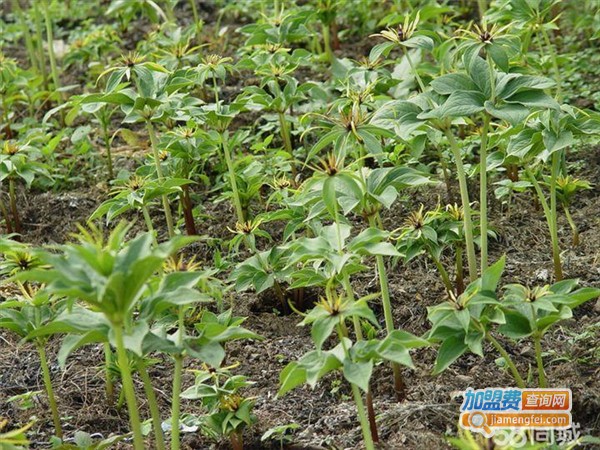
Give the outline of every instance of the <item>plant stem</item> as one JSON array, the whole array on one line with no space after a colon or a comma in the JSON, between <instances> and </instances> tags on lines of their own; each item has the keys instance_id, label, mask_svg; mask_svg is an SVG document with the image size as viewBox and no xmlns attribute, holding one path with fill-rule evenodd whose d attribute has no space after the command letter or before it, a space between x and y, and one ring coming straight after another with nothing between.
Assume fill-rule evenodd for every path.
<instances>
[{"instance_id":1,"label":"plant stem","mask_svg":"<svg viewBox=\"0 0 600 450\"><path fill-rule=\"evenodd\" d=\"M118 363L122 381L122 386L127 404L131 428L133 433L134 450L143 450L146 448L144 442L139 414L135 391L132 379L132 375L129 365L129 360L124 343L123 332L123 326L120 324L115 324L113 327L115 337Z\"/></svg>"},{"instance_id":2,"label":"plant stem","mask_svg":"<svg viewBox=\"0 0 600 450\"><path fill-rule=\"evenodd\" d=\"M451 148L455 161L459 183L463 213L464 228L467 256L469 271L469 277L471 282L477 280L477 263L475 253L471 212L467 180L460 150L455 138L449 128L445 128L445 133Z\"/></svg>"},{"instance_id":3,"label":"plant stem","mask_svg":"<svg viewBox=\"0 0 600 450\"><path fill-rule=\"evenodd\" d=\"M542 356L541 339L541 333L536 332L533 336L535 351L536 360L538 373L538 378L539 388L546 388L547 384L543 362Z\"/></svg>"},{"instance_id":4,"label":"plant stem","mask_svg":"<svg viewBox=\"0 0 600 450\"><path fill-rule=\"evenodd\" d=\"M157 450L165 450L165 444L163 435L161 418L157 400L150 377L147 370L146 365L143 359L138 359L138 370L144 386L144 391L147 398L152 420Z\"/></svg>"},{"instance_id":5,"label":"plant stem","mask_svg":"<svg viewBox=\"0 0 600 450\"><path fill-rule=\"evenodd\" d=\"M552 163L550 183L550 206L551 222L549 223L552 240L553 253L556 281L561 281L563 278L559 244L558 237L558 229L557 198L557 190L556 186L560 168L560 152L554 152L551 157L552 159Z\"/></svg>"},{"instance_id":6,"label":"plant stem","mask_svg":"<svg viewBox=\"0 0 600 450\"><path fill-rule=\"evenodd\" d=\"M43 343L39 343L37 346L42 372L44 382L55 429L56 436L62 439L63 435L58 409L52 385L50 373L47 362L45 348Z\"/></svg>"},{"instance_id":7,"label":"plant stem","mask_svg":"<svg viewBox=\"0 0 600 450\"><path fill-rule=\"evenodd\" d=\"M52 79L54 84L54 88L59 94L59 105L64 100L63 95L60 91L61 87L60 78L59 78L54 49L53 29L51 20L50 11L47 0L42 0L43 7L44 11L44 18L46 30L47 46L48 57L50 62Z\"/></svg>"},{"instance_id":8,"label":"plant stem","mask_svg":"<svg viewBox=\"0 0 600 450\"><path fill-rule=\"evenodd\" d=\"M31 66L34 72L39 72L39 69L37 57L30 30L24 16L23 11L20 5L19 0L12 0L13 8L16 13L18 20L20 26L23 34Z\"/></svg>"},{"instance_id":9,"label":"plant stem","mask_svg":"<svg viewBox=\"0 0 600 450\"><path fill-rule=\"evenodd\" d=\"M0 212L1 212L5 222L6 232L6 234L12 234L13 232L12 224L9 215L8 211L4 202L1 197L1 188L0 190ZM1 186L1 181L0 183L0 188Z\"/></svg>"},{"instance_id":10,"label":"plant stem","mask_svg":"<svg viewBox=\"0 0 600 450\"><path fill-rule=\"evenodd\" d=\"M439 272L446 290L449 295L454 292L454 286L453 286L447 271L441 263L439 259L430 250L430 254L438 271Z\"/></svg>"},{"instance_id":11,"label":"plant stem","mask_svg":"<svg viewBox=\"0 0 600 450\"><path fill-rule=\"evenodd\" d=\"M157 175L158 180L161 182L164 178L160 162L157 139L154 128L151 121L147 119L147 130L150 138ZM168 230L168 234L170 238L174 236L174 228L172 215L167 195L162 195L162 201Z\"/></svg>"},{"instance_id":12,"label":"plant stem","mask_svg":"<svg viewBox=\"0 0 600 450\"><path fill-rule=\"evenodd\" d=\"M152 235L154 240L154 242L157 246L158 243L157 238L152 222L148 209L146 205L143 205L141 208L145 223L148 230Z\"/></svg>"},{"instance_id":13,"label":"plant stem","mask_svg":"<svg viewBox=\"0 0 600 450\"><path fill-rule=\"evenodd\" d=\"M480 238L481 242L480 255L480 270L483 275L488 266L488 240L487 193L487 158L488 136L490 122L490 118L489 114L485 113L483 127L481 135L480 156Z\"/></svg>"},{"instance_id":14,"label":"plant stem","mask_svg":"<svg viewBox=\"0 0 600 450\"><path fill-rule=\"evenodd\" d=\"M233 450L243 450L243 437L241 431L236 430L231 432L229 438L230 438L230 442Z\"/></svg>"},{"instance_id":15,"label":"plant stem","mask_svg":"<svg viewBox=\"0 0 600 450\"><path fill-rule=\"evenodd\" d=\"M196 44L200 44L200 21L198 13L197 5L196 4L196 0L189 0L190 5L191 5L194 22L196 31Z\"/></svg>"},{"instance_id":16,"label":"plant stem","mask_svg":"<svg viewBox=\"0 0 600 450\"><path fill-rule=\"evenodd\" d=\"M364 442L367 450L375 450L374 444L371 435L369 421L367 416L359 387L353 383L350 383L352 390L354 399L356 406ZM338 325L338 333L347 359L351 357L344 343L344 338L347 336L342 327L341 322Z\"/></svg>"},{"instance_id":17,"label":"plant stem","mask_svg":"<svg viewBox=\"0 0 600 450\"><path fill-rule=\"evenodd\" d=\"M539 201L542 206L549 229L552 243L552 250L553 256L555 277L557 281L561 281L563 277L562 270L562 265L560 259L560 250L559 250L557 234L554 234L553 218L551 209L537 180L530 169L526 168L526 173L530 181L531 181L538 196Z\"/></svg>"},{"instance_id":18,"label":"plant stem","mask_svg":"<svg viewBox=\"0 0 600 450\"><path fill-rule=\"evenodd\" d=\"M464 250L460 244L456 246L456 295L458 296L464 292L464 282L463 263L463 259L462 255Z\"/></svg>"},{"instance_id":19,"label":"plant stem","mask_svg":"<svg viewBox=\"0 0 600 450\"><path fill-rule=\"evenodd\" d=\"M228 131L222 133L222 147L229 175L231 187L232 189L234 206L236 211L237 218L237 222L241 224L245 221L245 215L242 206L238 188L237 185L235 170L233 166L233 162L228 143Z\"/></svg>"},{"instance_id":20,"label":"plant stem","mask_svg":"<svg viewBox=\"0 0 600 450\"><path fill-rule=\"evenodd\" d=\"M330 29L329 25L325 23L322 23L322 30L324 46L327 62L331 63L333 60L333 54L331 46L331 42Z\"/></svg>"},{"instance_id":21,"label":"plant stem","mask_svg":"<svg viewBox=\"0 0 600 450\"><path fill-rule=\"evenodd\" d=\"M555 80L557 87L556 98L560 101L562 94L562 90L561 85L562 83L560 70L557 59L556 52L550 40L547 32L543 26L540 26L541 33L548 50L551 56L552 62L553 70L555 74Z\"/></svg>"},{"instance_id":22,"label":"plant stem","mask_svg":"<svg viewBox=\"0 0 600 450\"><path fill-rule=\"evenodd\" d=\"M480 20L483 20L485 13L487 9L486 0L477 0L479 16Z\"/></svg>"},{"instance_id":23,"label":"plant stem","mask_svg":"<svg viewBox=\"0 0 600 450\"><path fill-rule=\"evenodd\" d=\"M522 389L526 387L525 383L523 379L519 373L511 357L497 340L488 332L486 332L485 337L494 347L498 351L505 361L514 378L516 382L518 387Z\"/></svg>"},{"instance_id":24,"label":"plant stem","mask_svg":"<svg viewBox=\"0 0 600 450\"><path fill-rule=\"evenodd\" d=\"M14 232L22 235L22 230L21 223L17 206L16 189L15 185L15 181L13 177L9 177L9 201L14 224Z\"/></svg>"},{"instance_id":25,"label":"plant stem","mask_svg":"<svg viewBox=\"0 0 600 450\"><path fill-rule=\"evenodd\" d=\"M366 405L368 418L370 426L371 435L374 442L378 444L379 439L376 421L376 416L373 404L373 399L371 387L369 382L369 387L366 394ZM349 275L345 272L343 282L344 288L348 297L351 302L355 301L354 295L351 284ZM361 327L360 320L357 316L353 316L353 324L357 340L359 341L364 339ZM345 324L341 324L343 330L345 328ZM343 334L347 336L347 333Z\"/></svg>"},{"instance_id":26,"label":"plant stem","mask_svg":"<svg viewBox=\"0 0 600 450\"><path fill-rule=\"evenodd\" d=\"M172 409L171 413L172 417L171 436L171 450L179 450L180 446L180 431L179 427L180 405L181 380L183 368L183 346L185 330L185 325L184 321L185 317L185 311L183 306L180 305L178 313L178 327L177 344L179 353L174 356L174 372L172 398Z\"/></svg>"},{"instance_id":27,"label":"plant stem","mask_svg":"<svg viewBox=\"0 0 600 450\"><path fill-rule=\"evenodd\" d=\"M382 298L382 303L387 334L391 334L395 329L391 304L387 274L384 260L382 255L376 255L377 272L378 274ZM402 377L400 366L398 363L393 362L391 363L394 379L394 388L398 402L403 401L406 397L406 386ZM369 220L370 226L377 227L377 215L370 215Z\"/></svg>"},{"instance_id":28,"label":"plant stem","mask_svg":"<svg viewBox=\"0 0 600 450\"><path fill-rule=\"evenodd\" d=\"M105 362L105 387L106 391L107 403L111 407L114 403L114 385L110 368L112 361L112 353L111 348L109 343L104 343L103 346L104 350Z\"/></svg>"},{"instance_id":29,"label":"plant stem","mask_svg":"<svg viewBox=\"0 0 600 450\"><path fill-rule=\"evenodd\" d=\"M48 78L46 65L45 54L43 46L42 26L42 22L41 15L39 9L39 0L32 0L33 9L34 13L34 19L36 36L38 56L38 59L42 76L43 84L45 90L49 90L48 83Z\"/></svg>"},{"instance_id":30,"label":"plant stem","mask_svg":"<svg viewBox=\"0 0 600 450\"><path fill-rule=\"evenodd\" d=\"M413 63L412 59L410 56L409 50L405 47L403 47L405 56L406 56L407 60L415 78L421 90L421 92L425 92L425 86Z\"/></svg>"},{"instance_id":31,"label":"plant stem","mask_svg":"<svg viewBox=\"0 0 600 450\"><path fill-rule=\"evenodd\" d=\"M193 207L189 192L189 185L186 184L181 187L182 191L180 194L180 200L182 208L185 224L186 229L186 233L191 236L198 234L195 225L193 214Z\"/></svg>"},{"instance_id":32,"label":"plant stem","mask_svg":"<svg viewBox=\"0 0 600 450\"><path fill-rule=\"evenodd\" d=\"M572 230L573 238L573 246L578 246L580 243L579 235L579 231L578 228L571 215L567 204L563 204L563 208L565 213L566 218Z\"/></svg>"},{"instance_id":33,"label":"plant stem","mask_svg":"<svg viewBox=\"0 0 600 450\"><path fill-rule=\"evenodd\" d=\"M113 166L111 148L111 142L110 135L108 129L108 117L107 120L102 120L103 135L106 153L107 160L108 178L109 181L114 178Z\"/></svg>"},{"instance_id":34,"label":"plant stem","mask_svg":"<svg viewBox=\"0 0 600 450\"><path fill-rule=\"evenodd\" d=\"M278 112L278 116L280 125L280 130L282 138L285 148L289 155L291 160L292 176L295 183L297 173L296 168L294 156L293 148L291 140L290 131L286 121L285 114L281 112Z\"/></svg>"}]
</instances>

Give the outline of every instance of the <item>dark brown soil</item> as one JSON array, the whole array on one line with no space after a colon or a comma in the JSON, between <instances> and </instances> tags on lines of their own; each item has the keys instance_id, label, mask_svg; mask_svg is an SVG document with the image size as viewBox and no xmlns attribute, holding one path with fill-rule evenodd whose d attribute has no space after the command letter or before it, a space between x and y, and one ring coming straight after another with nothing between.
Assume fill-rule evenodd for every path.
<instances>
[{"instance_id":1,"label":"dark brown soil","mask_svg":"<svg viewBox=\"0 0 600 450\"><path fill-rule=\"evenodd\" d=\"M247 449L279 448L279 443L261 443L260 436L271 427L295 422L300 425L293 438L295 449L361 449L361 437L351 393L339 376L328 376L313 390L304 386L277 400L279 374L285 365L312 348L308 329L297 326L301 319L296 315L283 316L270 312L278 303L274 296L229 292L237 315L247 315L246 327L262 336L264 340L229 344L227 363L240 362L238 370L255 383L246 393L256 398L255 412L259 422L243 434ZM384 365L377 367L372 384L382 446L387 449L449 449L444 436L455 434L461 400L457 393L469 387L512 386L512 377L495 363L497 353L487 347L485 360L473 355L463 356L439 377L430 376L436 350L426 349L413 353L416 370L403 370L408 389L408 400L400 404L395 402L390 385L391 371ZM553 386L572 388L574 395L573 416L584 434L600 435L600 302L591 301L574 312L575 317L547 335L544 344L549 383ZM129 429L126 408L120 411L104 406L103 355L100 346L88 346L74 353L63 372L57 367L55 356L60 344L59 339L52 339L48 354L66 435L71 437L77 429L108 437L111 433L125 433ZM497 202L491 200L491 223L500 238L490 243L492 261L507 253L507 264L502 282L517 282L529 285L550 283L553 279L549 237L542 211L536 208L531 195L517 195L508 220ZM561 222L559 231L563 250L565 277L581 279L583 285L600 287L600 147L586 149L571 157L569 162L578 163L577 175L597 184L594 189L580 194L572 208L573 218L580 227L581 245L575 249L570 246L570 230L565 220ZM24 411L5 401L11 396L44 389L37 354L31 345L19 342L11 333L0 331L0 417L9 418L9 427L26 423L35 415L31 448L44 448L53 431L45 395L36 395L33 408ZM20 204L25 231L24 240L36 244L63 243L76 230L75 223L83 223L107 195L106 186L100 185L68 192L34 194ZM420 336L429 331L426 308L444 300L444 289L433 265L421 258L406 266L398 265L390 269L390 287L397 326ZM400 225L408 213L423 203L430 209L447 194L440 185L407 197L384 215L385 226L391 230ZM231 238L225 225L234 226L234 215L226 203L203 205L207 219L197 223L199 233L216 238ZM150 370L165 418L170 398L171 363L163 358ZM531 344L504 342L523 374L535 365ZM184 435L184 447L190 449L227 448L227 442L213 443L198 433ZM358 294L377 290L377 280L370 276L361 276L351 280ZM187 413L201 413L198 403L183 401L182 410ZM200 245L199 258L212 261L212 246ZM350 55L363 52L364 42L341 50ZM144 32L143 26L132 30L131 43ZM188 387L194 379L188 372L183 385ZM187 368L198 368L198 362L189 361ZM374 309L382 322L382 311L374 304ZM142 413L147 417L147 405L141 404ZM212 11L201 11L207 17Z\"/></svg>"}]
</instances>

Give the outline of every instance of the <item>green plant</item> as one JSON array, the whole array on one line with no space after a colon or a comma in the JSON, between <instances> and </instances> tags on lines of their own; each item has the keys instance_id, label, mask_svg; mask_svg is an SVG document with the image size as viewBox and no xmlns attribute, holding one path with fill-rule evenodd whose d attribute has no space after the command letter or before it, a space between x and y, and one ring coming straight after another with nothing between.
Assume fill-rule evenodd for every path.
<instances>
[{"instance_id":1,"label":"green plant","mask_svg":"<svg viewBox=\"0 0 600 450\"><path fill-rule=\"evenodd\" d=\"M34 421L28 424L19 428L8 431L3 431L3 430L8 422L8 420L4 419L0 421L0 444L7 450L21 450L25 448L24 446L28 445L29 441L26 436L26 431L30 429L34 425Z\"/></svg>"},{"instance_id":2,"label":"green plant","mask_svg":"<svg viewBox=\"0 0 600 450\"><path fill-rule=\"evenodd\" d=\"M303 321L302 325L311 325L311 335L316 349L305 354L298 360L287 365L280 375L281 386L278 395L282 395L301 384L307 383L314 387L319 380L329 372L340 370L346 380L350 383L360 422L365 447L370 450L374 449L372 432L360 391L367 392L374 364L382 359L411 367L412 363L408 349L426 346L426 341L403 331L397 330L390 334L383 340L359 340L354 343L349 339L345 320L365 319L376 325L376 319L367 304L366 298L355 300L337 294L330 286L326 291L326 297L321 299L318 305L310 311ZM332 333L337 333L339 342L332 350L323 350L322 346Z\"/></svg>"},{"instance_id":3,"label":"green plant","mask_svg":"<svg viewBox=\"0 0 600 450\"><path fill-rule=\"evenodd\" d=\"M242 431L256 422L256 418L252 413L253 399L242 396L239 392L251 384L244 375L231 375L229 368L215 368L207 366L202 370L194 370L196 376L194 385L182 393L183 398L194 400L199 399L208 412L201 422L205 431L214 437L224 436L229 438L233 450L243 450ZM240 321L238 317L233 321Z\"/></svg>"},{"instance_id":4,"label":"green plant","mask_svg":"<svg viewBox=\"0 0 600 450\"><path fill-rule=\"evenodd\" d=\"M572 310L583 303L600 296L600 288L582 288L575 290L579 280L564 280L549 286L530 288L515 284L505 285L503 295L499 297L496 291L504 266L504 257L486 271L481 278L470 284L459 297L450 296L448 300L438 305L428 308L428 317L433 326L428 336L431 340L441 342L433 374L442 372L467 350L483 357L483 342L488 341L499 352L510 371L518 387L523 388L527 386L513 359L493 334L498 333L512 339L530 338L534 341L538 375L538 387L547 387L545 371L542 356L541 339L553 325L572 316Z\"/></svg>"},{"instance_id":5,"label":"green plant","mask_svg":"<svg viewBox=\"0 0 600 450\"><path fill-rule=\"evenodd\" d=\"M573 239L572 240L573 246L578 246L580 243L578 228L571 215L569 208L575 194L579 191L593 188L589 182L568 176L559 176L556 181L557 196L559 201L563 207L564 212L570 227L571 227Z\"/></svg>"},{"instance_id":6,"label":"green plant","mask_svg":"<svg viewBox=\"0 0 600 450\"><path fill-rule=\"evenodd\" d=\"M296 423L290 423L288 424L275 426L265 431L261 437L261 442L271 441L275 441L279 442L280 448L283 450L285 444L289 444L293 442L293 432L301 426Z\"/></svg>"}]
</instances>

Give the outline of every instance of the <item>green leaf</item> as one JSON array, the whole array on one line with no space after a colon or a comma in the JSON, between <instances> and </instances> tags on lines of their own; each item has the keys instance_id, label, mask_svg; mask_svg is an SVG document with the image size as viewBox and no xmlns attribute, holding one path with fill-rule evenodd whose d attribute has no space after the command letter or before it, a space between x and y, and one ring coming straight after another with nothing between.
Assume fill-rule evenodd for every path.
<instances>
[{"instance_id":1,"label":"green leaf","mask_svg":"<svg viewBox=\"0 0 600 450\"><path fill-rule=\"evenodd\" d=\"M477 91L477 87L475 84L467 75L459 73L451 73L435 78L430 84L434 91L442 95L450 95L458 91Z\"/></svg>"},{"instance_id":2,"label":"green leaf","mask_svg":"<svg viewBox=\"0 0 600 450\"><path fill-rule=\"evenodd\" d=\"M481 290L484 291L495 292L499 281L504 269L506 258L504 254L500 259L486 270L483 275L481 281Z\"/></svg>"},{"instance_id":3,"label":"green leaf","mask_svg":"<svg viewBox=\"0 0 600 450\"><path fill-rule=\"evenodd\" d=\"M484 110L485 96L479 92L469 91L457 91L450 95L450 96L442 106L442 114L453 117L464 117L476 114Z\"/></svg>"},{"instance_id":4,"label":"green leaf","mask_svg":"<svg viewBox=\"0 0 600 450\"><path fill-rule=\"evenodd\" d=\"M324 342L331 334L338 321L338 319L329 315L318 319L313 322L311 330L311 336L314 342L317 349L321 349Z\"/></svg>"},{"instance_id":5,"label":"green leaf","mask_svg":"<svg viewBox=\"0 0 600 450\"><path fill-rule=\"evenodd\" d=\"M461 330L459 334L450 337L445 340L440 347L433 372L433 376L439 374L445 370L469 348L465 343L465 337Z\"/></svg>"},{"instance_id":6,"label":"green leaf","mask_svg":"<svg viewBox=\"0 0 600 450\"><path fill-rule=\"evenodd\" d=\"M356 363L346 359L343 366L343 374L346 380L362 389L364 392L368 392L370 378L372 373L373 365L372 361Z\"/></svg>"},{"instance_id":7,"label":"green leaf","mask_svg":"<svg viewBox=\"0 0 600 450\"><path fill-rule=\"evenodd\" d=\"M529 336L533 331L529 319L520 313L512 310L505 310L506 323L498 327L498 331L509 338L518 339Z\"/></svg>"},{"instance_id":8,"label":"green leaf","mask_svg":"<svg viewBox=\"0 0 600 450\"><path fill-rule=\"evenodd\" d=\"M492 43L491 45L487 45L486 49L492 59L498 66L502 71L507 72L509 71L509 61L508 56L506 52L501 45L496 45Z\"/></svg>"},{"instance_id":9,"label":"green leaf","mask_svg":"<svg viewBox=\"0 0 600 450\"><path fill-rule=\"evenodd\" d=\"M295 361L290 363L284 368L279 377L280 381L280 387L276 397L281 397L286 393L300 385L304 384L306 381L306 369L298 364L299 363Z\"/></svg>"}]
</instances>

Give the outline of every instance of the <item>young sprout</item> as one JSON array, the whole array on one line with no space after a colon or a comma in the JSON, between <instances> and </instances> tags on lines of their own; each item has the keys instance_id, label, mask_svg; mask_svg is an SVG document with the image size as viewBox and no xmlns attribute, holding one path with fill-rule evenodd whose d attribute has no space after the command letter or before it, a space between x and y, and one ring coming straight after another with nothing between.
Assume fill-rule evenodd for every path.
<instances>
[{"instance_id":1,"label":"young sprout","mask_svg":"<svg viewBox=\"0 0 600 450\"><path fill-rule=\"evenodd\" d=\"M591 189L592 185L585 180L581 180L570 176L564 176L560 175L556 181L557 197L562 205L568 222L572 230L573 238L572 242L574 247L580 244L579 232L578 228L571 215L569 208L572 201L573 197L578 191Z\"/></svg>"}]
</instances>

